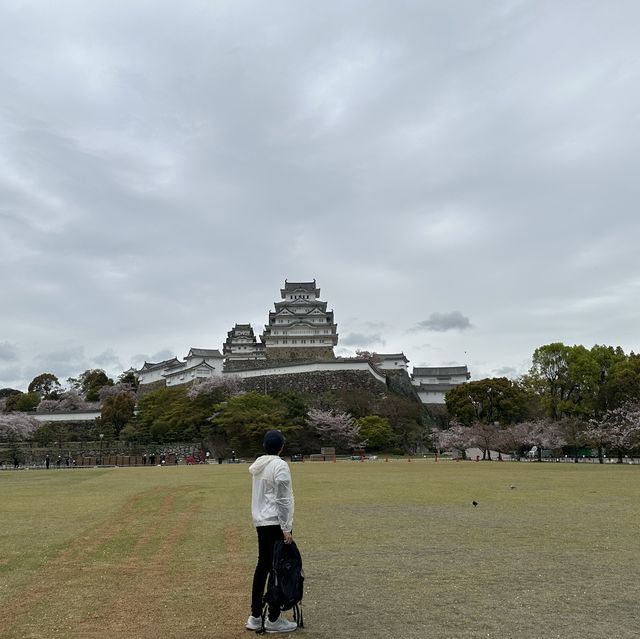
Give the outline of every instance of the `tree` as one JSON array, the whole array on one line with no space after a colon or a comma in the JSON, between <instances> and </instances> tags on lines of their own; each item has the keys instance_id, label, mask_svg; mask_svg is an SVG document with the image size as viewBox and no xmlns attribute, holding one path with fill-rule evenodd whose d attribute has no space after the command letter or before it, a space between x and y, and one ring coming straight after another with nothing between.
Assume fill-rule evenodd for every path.
<instances>
[{"instance_id":1,"label":"tree","mask_svg":"<svg viewBox=\"0 0 640 639\"><path fill-rule=\"evenodd\" d=\"M457 385L446 394L445 401L449 414L455 419L461 423L468 426L475 422L508 424L522 420L526 417L531 399L530 394L522 384L504 377L500 378L489 378Z\"/></svg>"},{"instance_id":2,"label":"tree","mask_svg":"<svg viewBox=\"0 0 640 639\"><path fill-rule=\"evenodd\" d=\"M79 394L76 389L71 389L61 394L58 399L43 399L36 409L38 413L55 412L67 412L90 409L91 407Z\"/></svg>"},{"instance_id":3,"label":"tree","mask_svg":"<svg viewBox=\"0 0 640 639\"><path fill-rule=\"evenodd\" d=\"M562 420L558 423L559 430L562 434L565 444L573 450L573 456L576 464L579 460L578 449L587 443L586 431L587 427L587 423L576 417L569 417Z\"/></svg>"},{"instance_id":4,"label":"tree","mask_svg":"<svg viewBox=\"0 0 640 639\"><path fill-rule=\"evenodd\" d=\"M572 415L591 416L596 408L601 370L596 354L592 353L582 346L567 346L561 343L553 343L537 348L532 357L533 366L530 371L530 376L539 382L542 400L548 416L553 420Z\"/></svg>"},{"instance_id":5,"label":"tree","mask_svg":"<svg viewBox=\"0 0 640 639\"><path fill-rule=\"evenodd\" d=\"M108 377L103 369L89 369L84 372L77 378L68 378L68 382L76 389L80 391L84 396L86 401L98 401L100 389L106 386L110 386L114 384L113 380Z\"/></svg>"},{"instance_id":6,"label":"tree","mask_svg":"<svg viewBox=\"0 0 640 639\"><path fill-rule=\"evenodd\" d=\"M112 426L116 436L119 435L122 430L134 416L136 401L135 393L127 388L120 387L116 392L110 392L106 394L103 400L101 410L101 422ZM116 389L118 387L104 387Z\"/></svg>"},{"instance_id":7,"label":"tree","mask_svg":"<svg viewBox=\"0 0 640 639\"><path fill-rule=\"evenodd\" d=\"M129 386L134 390L137 391L139 384L138 378L135 373L131 370L124 372L118 377L118 384L125 384Z\"/></svg>"},{"instance_id":8,"label":"tree","mask_svg":"<svg viewBox=\"0 0 640 639\"><path fill-rule=\"evenodd\" d=\"M466 459L466 449L471 446L473 439L470 428L458 422L454 422L448 429L444 430L434 431L433 436L437 450L442 450L459 453L462 459Z\"/></svg>"},{"instance_id":9,"label":"tree","mask_svg":"<svg viewBox=\"0 0 640 639\"><path fill-rule=\"evenodd\" d=\"M498 448L499 442L499 428L497 424L493 423L484 423L476 420L469 429L470 442L471 446L481 448L483 455L483 460L487 459L491 462L491 450Z\"/></svg>"},{"instance_id":10,"label":"tree","mask_svg":"<svg viewBox=\"0 0 640 639\"><path fill-rule=\"evenodd\" d=\"M262 440L266 431L273 429L280 429L286 437L297 431L298 426L286 423L287 407L275 397L251 392L243 395L235 396L218 405L214 414L211 419L212 428L211 435L223 449L231 448L248 452L256 452L262 450Z\"/></svg>"},{"instance_id":11,"label":"tree","mask_svg":"<svg viewBox=\"0 0 640 639\"><path fill-rule=\"evenodd\" d=\"M6 400L4 412L22 412L35 410L41 401L40 395L37 393L21 393L10 395Z\"/></svg>"},{"instance_id":12,"label":"tree","mask_svg":"<svg viewBox=\"0 0 640 639\"><path fill-rule=\"evenodd\" d=\"M618 407L629 401L640 400L640 355L631 354L613 362L603 383L599 399L599 412L595 417L600 419L607 410Z\"/></svg>"},{"instance_id":13,"label":"tree","mask_svg":"<svg viewBox=\"0 0 640 639\"><path fill-rule=\"evenodd\" d=\"M423 415L423 404L395 395L389 395L377 403L372 413L387 418L394 432L395 445L402 449L406 452L412 454L428 440L428 434L422 421Z\"/></svg>"},{"instance_id":14,"label":"tree","mask_svg":"<svg viewBox=\"0 0 640 639\"><path fill-rule=\"evenodd\" d=\"M43 399L56 399L61 387L59 380L53 373L43 373L33 378L28 387L28 392L38 393Z\"/></svg>"},{"instance_id":15,"label":"tree","mask_svg":"<svg viewBox=\"0 0 640 639\"><path fill-rule=\"evenodd\" d=\"M16 412L11 414L0 414L0 439L7 441L16 441L28 439L36 430L39 426L39 422L32 417L23 413Z\"/></svg>"},{"instance_id":16,"label":"tree","mask_svg":"<svg viewBox=\"0 0 640 639\"><path fill-rule=\"evenodd\" d=\"M320 398L314 398L313 407L325 410L336 410L340 412L348 413L355 418L359 418L374 413L379 402L379 398L373 392L363 389L337 389L324 393Z\"/></svg>"},{"instance_id":17,"label":"tree","mask_svg":"<svg viewBox=\"0 0 640 639\"><path fill-rule=\"evenodd\" d=\"M145 395L138 401L138 413L134 421L136 432L136 440L149 442L154 441L160 443L182 440L201 440L203 436L203 430L210 427L208 420L212 413L214 404L205 400L204 396L196 401L190 400L187 395L187 388L183 386L161 388Z\"/></svg>"},{"instance_id":18,"label":"tree","mask_svg":"<svg viewBox=\"0 0 640 639\"><path fill-rule=\"evenodd\" d=\"M520 461L522 450L525 445L528 441L528 423L518 423L520 424L510 425L500 429L496 445L498 450L503 453L513 455Z\"/></svg>"},{"instance_id":19,"label":"tree","mask_svg":"<svg viewBox=\"0 0 640 639\"><path fill-rule=\"evenodd\" d=\"M390 445L393 439L394 434L388 419L377 415L370 415L355 420L359 428L359 437L367 441L368 448L376 450L382 449Z\"/></svg>"},{"instance_id":20,"label":"tree","mask_svg":"<svg viewBox=\"0 0 640 639\"><path fill-rule=\"evenodd\" d=\"M238 395L242 393L242 384L240 378L234 375L214 375L190 387L187 393L189 399L194 400L199 397L206 396L204 397L214 398L215 402L219 402L230 397Z\"/></svg>"},{"instance_id":21,"label":"tree","mask_svg":"<svg viewBox=\"0 0 640 639\"><path fill-rule=\"evenodd\" d=\"M623 459L623 455L640 442L640 402L636 402L628 401L620 407L608 410L603 417L600 426L603 432L603 440L616 449L618 458L618 463L622 463Z\"/></svg>"},{"instance_id":22,"label":"tree","mask_svg":"<svg viewBox=\"0 0 640 639\"><path fill-rule=\"evenodd\" d=\"M11 395L22 394L22 391L16 389L8 388L4 388L0 389L0 399L4 399L10 397Z\"/></svg>"},{"instance_id":23,"label":"tree","mask_svg":"<svg viewBox=\"0 0 640 639\"><path fill-rule=\"evenodd\" d=\"M360 427L350 414L329 410L313 409L309 411L308 420L310 427L315 430L323 442L341 449L348 449L365 445L360 436Z\"/></svg>"},{"instance_id":24,"label":"tree","mask_svg":"<svg viewBox=\"0 0 640 639\"><path fill-rule=\"evenodd\" d=\"M531 447L535 447L538 461L542 461L542 454L543 450L557 450L566 443L557 423L551 420L543 419L529 422L524 422L519 425L520 432L523 442Z\"/></svg>"}]
</instances>

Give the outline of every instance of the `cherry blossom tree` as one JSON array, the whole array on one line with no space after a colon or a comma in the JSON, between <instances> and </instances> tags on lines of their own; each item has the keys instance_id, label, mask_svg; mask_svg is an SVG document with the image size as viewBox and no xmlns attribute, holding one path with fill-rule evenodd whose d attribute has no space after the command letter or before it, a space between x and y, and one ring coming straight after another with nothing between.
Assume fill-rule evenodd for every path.
<instances>
[{"instance_id":1,"label":"cherry blossom tree","mask_svg":"<svg viewBox=\"0 0 640 639\"><path fill-rule=\"evenodd\" d=\"M187 393L188 398L193 400L202 395L211 394L222 391L225 396L230 397L237 396L242 394L242 383L239 377L235 375L213 375L198 383L191 386Z\"/></svg>"},{"instance_id":2,"label":"cherry blossom tree","mask_svg":"<svg viewBox=\"0 0 640 639\"><path fill-rule=\"evenodd\" d=\"M0 414L0 439L11 441L24 440L30 437L40 425L38 421L31 416L24 413L17 412L8 414Z\"/></svg>"},{"instance_id":3,"label":"cherry blossom tree","mask_svg":"<svg viewBox=\"0 0 640 639\"><path fill-rule=\"evenodd\" d=\"M498 449L499 439L499 425L492 423L484 423L476 420L469 429L470 441L471 446L480 448L483 452L483 460L487 459L491 462L491 449Z\"/></svg>"},{"instance_id":4,"label":"cherry blossom tree","mask_svg":"<svg viewBox=\"0 0 640 639\"><path fill-rule=\"evenodd\" d=\"M45 399L40 402L36 410L38 413L61 412L69 412L79 410L89 410L98 406L94 403L86 402L76 389L72 389L61 394L59 399Z\"/></svg>"},{"instance_id":5,"label":"cherry blossom tree","mask_svg":"<svg viewBox=\"0 0 640 639\"><path fill-rule=\"evenodd\" d=\"M588 432L592 440L597 437L602 443L610 445L616 449L619 463L623 462L623 455L640 442L640 402L627 402L620 407L608 410L604 415L599 425L591 425Z\"/></svg>"},{"instance_id":6,"label":"cherry blossom tree","mask_svg":"<svg viewBox=\"0 0 640 639\"><path fill-rule=\"evenodd\" d=\"M551 420L545 419L528 422L522 422L520 425L522 437L525 445L535 446L537 455L538 461L542 461L542 452L544 449L551 450L557 449L564 445L565 441L557 423Z\"/></svg>"},{"instance_id":7,"label":"cherry blossom tree","mask_svg":"<svg viewBox=\"0 0 640 639\"><path fill-rule=\"evenodd\" d=\"M457 422L453 422L450 428L444 430L434 431L437 447L442 450L460 453L462 459L466 459L466 449L472 445L473 441L473 436L470 427L465 426Z\"/></svg>"},{"instance_id":8,"label":"cherry blossom tree","mask_svg":"<svg viewBox=\"0 0 640 639\"><path fill-rule=\"evenodd\" d=\"M311 409L308 414L308 422L311 428L317 433L321 440L343 449L357 447L362 447L366 445L366 441L362 441L360 437L360 426L349 414L331 410Z\"/></svg>"},{"instance_id":9,"label":"cherry blossom tree","mask_svg":"<svg viewBox=\"0 0 640 639\"><path fill-rule=\"evenodd\" d=\"M529 431L527 423L518 423L520 424L510 425L500 430L496 446L499 451L503 453L507 453L515 456L519 462L522 448L528 443L528 437Z\"/></svg>"}]
</instances>

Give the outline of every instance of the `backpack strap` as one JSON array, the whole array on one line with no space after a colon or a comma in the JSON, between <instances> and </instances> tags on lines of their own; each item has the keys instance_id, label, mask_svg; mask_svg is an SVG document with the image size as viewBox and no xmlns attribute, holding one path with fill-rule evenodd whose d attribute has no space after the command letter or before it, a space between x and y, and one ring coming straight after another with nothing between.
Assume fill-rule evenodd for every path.
<instances>
[{"instance_id":1,"label":"backpack strap","mask_svg":"<svg viewBox=\"0 0 640 639\"><path fill-rule=\"evenodd\" d=\"M265 603L265 604L262 610L261 619L261 628L255 631L257 635L261 635L266 634L265 621L267 616L268 610L268 604Z\"/></svg>"},{"instance_id":2,"label":"backpack strap","mask_svg":"<svg viewBox=\"0 0 640 639\"><path fill-rule=\"evenodd\" d=\"M304 628L303 615L302 611L299 605L300 604L295 604L293 608L293 620L297 623L297 627Z\"/></svg>"}]
</instances>

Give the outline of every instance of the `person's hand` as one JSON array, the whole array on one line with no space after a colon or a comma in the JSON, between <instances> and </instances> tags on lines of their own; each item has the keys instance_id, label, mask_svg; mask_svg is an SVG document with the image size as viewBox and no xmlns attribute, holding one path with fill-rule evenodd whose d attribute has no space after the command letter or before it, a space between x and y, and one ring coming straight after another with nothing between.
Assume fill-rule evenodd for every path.
<instances>
[{"instance_id":1,"label":"person's hand","mask_svg":"<svg viewBox=\"0 0 640 639\"><path fill-rule=\"evenodd\" d=\"M290 544L293 540L292 533L290 532L283 532L284 542L286 544Z\"/></svg>"}]
</instances>

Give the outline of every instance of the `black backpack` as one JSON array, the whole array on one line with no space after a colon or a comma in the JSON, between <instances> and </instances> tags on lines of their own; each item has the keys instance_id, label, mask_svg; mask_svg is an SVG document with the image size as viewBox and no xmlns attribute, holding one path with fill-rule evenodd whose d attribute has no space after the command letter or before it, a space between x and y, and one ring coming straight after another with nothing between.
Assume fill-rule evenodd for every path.
<instances>
[{"instance_id":1,"label":"black backpack","mask_svg":"<svg viewBox=\"0 0 640 639\"><path fill-rule=\"evenodd\" d=\"M263 615L263 629L267 611L269 606L278 608L282 611L293 609L294 620L299 627L303 627L303 616L299 605L303 597L304 572L303 572L301 555L294 541L286 545L283 540L277 540L274 545L272 569L269 574L266 592L263 599L264 606Z\"/></svg>"}]
</instances>

